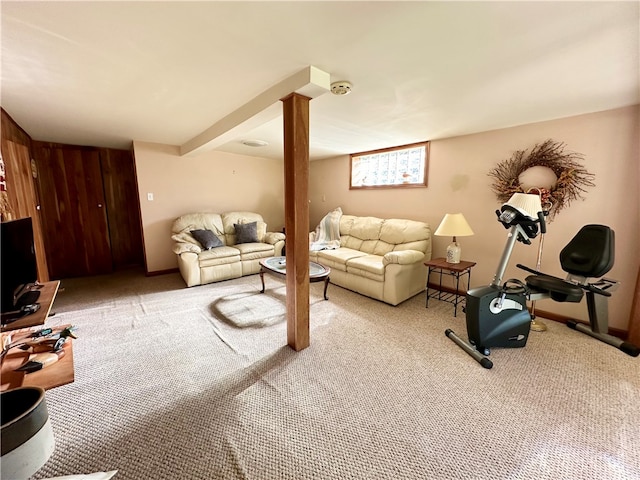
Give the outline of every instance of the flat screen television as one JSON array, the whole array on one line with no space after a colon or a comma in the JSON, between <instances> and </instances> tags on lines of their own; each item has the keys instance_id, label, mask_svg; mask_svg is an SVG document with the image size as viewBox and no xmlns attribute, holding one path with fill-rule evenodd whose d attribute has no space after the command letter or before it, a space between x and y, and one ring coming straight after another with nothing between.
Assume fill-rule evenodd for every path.
<instances>
[{"instance_id":1,"label":"flat screen television","mask_svg":"<svg viewBox=\"0 0 640 480\"><path fill-rule=\"evenodd\" d=\"M28 290L24 287L37 282L37 263L34 244L33 226L31 217L19 219L0 223L0 242L1 258L0 271L1 275L0 282L1 297L0 311L5 312L16 310L16 294Z\"/></svg>"}]
</instances>

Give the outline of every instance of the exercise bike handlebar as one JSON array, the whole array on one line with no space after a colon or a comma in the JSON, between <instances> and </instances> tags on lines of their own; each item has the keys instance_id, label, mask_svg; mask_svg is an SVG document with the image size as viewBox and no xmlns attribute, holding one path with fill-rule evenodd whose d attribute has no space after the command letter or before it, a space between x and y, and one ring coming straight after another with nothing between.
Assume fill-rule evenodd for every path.
<instances>
[{"instance_id":1,"label":"exercise bike handlebar","mask_svg":"<svg viewBox=\"0 0 640 480\"><path fill-rule=\"evenodd\" d=\"M516 264L516 267L526 271L530 273L537 274L539 275L543 273L534 269L521 264Z\"/></svg>"},{"instance_id":2,"label":"exercise bike handlebar","mask_svg":"<svg viewBox=\"0 0 640 480\"><path fill-rule=\"evenodd\" d=\"M546 231L546 222L544 217L548 214L548 212L540 211L537 213L539 221L540 227L540 233L545 235Z\"/></svg>"}]
</instances>

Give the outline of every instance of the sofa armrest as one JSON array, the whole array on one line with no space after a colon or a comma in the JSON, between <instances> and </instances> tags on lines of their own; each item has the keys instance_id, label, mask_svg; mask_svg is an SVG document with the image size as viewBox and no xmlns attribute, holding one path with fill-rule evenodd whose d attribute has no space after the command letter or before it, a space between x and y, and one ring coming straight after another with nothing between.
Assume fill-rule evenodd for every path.
<instances>
[{"instance_id":1,"label":"sofa armrest","mask_svg":"<svg viewBox=\"0 0 640 480\"><path fill-rule=\"evenodd\" d=\"M172 235L171 238L175 243L172 250L175 254L179 255L185 252L192 252L198 254L202 251L201 247L198 241L190 234L188 228L178 233ZM188 227L191 228L196 228L194 227Z\"/></svg>"},{"instance_id":2,"label":"sofa armrest","mask_svg":"<svg viewBox=\"0 0 640 480\"><path fill-rule=\"evenodd\" d=\"M202 280L201 275L201 270L199 266L198 254L193 252L185 252L177 256L178 266L181 274L187 286L190 287L201 284Z\"/></svg>"},{"instance_id":3,"label":"sofa armrest","mask_svg":"<svg viewBox=\"0 0 640 480\"><path fill-rule=\"evenodd\" d=\"M416 250L400 250L386 253L383 257L383 265L394 264L406 265L415 263L420 261L424 259L424 253Z\"/></svg>"},{"instance_id":4,"label":"sofa armrest","mask_svg":"<svg viewBox=\"0 0 640 480\"><path fill-rule=\"evenodd\" d=\"M267 243L273 245L280 241L284 241L285 239L285 234L280 232L266 232L265 236L264 237L264 243Z\"/></svg>"},{"instance_id":5,"label":"sofa armrest","mask_svg":"<svg viewBox=\"0 0 640 480\"><path fill-rule=\"evenodd\" d=\"M172 251L176 254L179 255L186 252L191 252L197 254L201 253L202 249L198 246L194 244L185 242L178 242L174 244Z\"/></svg>"}]
</instances>

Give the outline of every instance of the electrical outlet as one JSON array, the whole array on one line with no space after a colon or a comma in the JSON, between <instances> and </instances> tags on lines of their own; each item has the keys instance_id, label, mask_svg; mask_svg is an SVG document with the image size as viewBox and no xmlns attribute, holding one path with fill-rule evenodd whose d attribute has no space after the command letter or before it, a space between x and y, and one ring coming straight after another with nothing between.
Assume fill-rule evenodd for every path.
<instances>
[{"instance_id":1,"label":"electrical outlet","mask_svg":"<svg viewBox=\"0 0 640 480\"><path fill-rule=\"evenodd\" d=\"M148 201L153 201L154 199L154 194L152 193L148 193L147 196Z\"/></svg>"}]
</instances>

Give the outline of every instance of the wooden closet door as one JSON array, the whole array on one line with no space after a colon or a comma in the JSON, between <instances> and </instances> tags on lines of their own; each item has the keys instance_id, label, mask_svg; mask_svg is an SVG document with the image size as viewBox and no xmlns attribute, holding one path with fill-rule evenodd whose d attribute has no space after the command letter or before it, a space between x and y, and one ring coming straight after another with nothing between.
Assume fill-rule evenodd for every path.
<instances>
[{"instance_id":1,"label":"wooden closet door","mask_svg":"<svg viewBox=\"0 0 640 480\"><path fill-rule=\"evenodd\" d=\"M57 279L108 273L112 271L112 261L99 154L97 149L67 146L58 146L34 142L34 154L38 166L43 225L47 244L47 256L51 277Z\"/></svg>"},{"instance_id":2,"label":"wooden closet door","mask_svg":"<svg viewBox=\"0 0 640 480\"><path fill-rule=\"evenodd\" d=\"M115 270L132 266L142 266L144 261L141 227L139 201L134 163L132 152L126 150L100 149L101 167L106 203L113 266Z\"/></svg>"}]
</instances>

